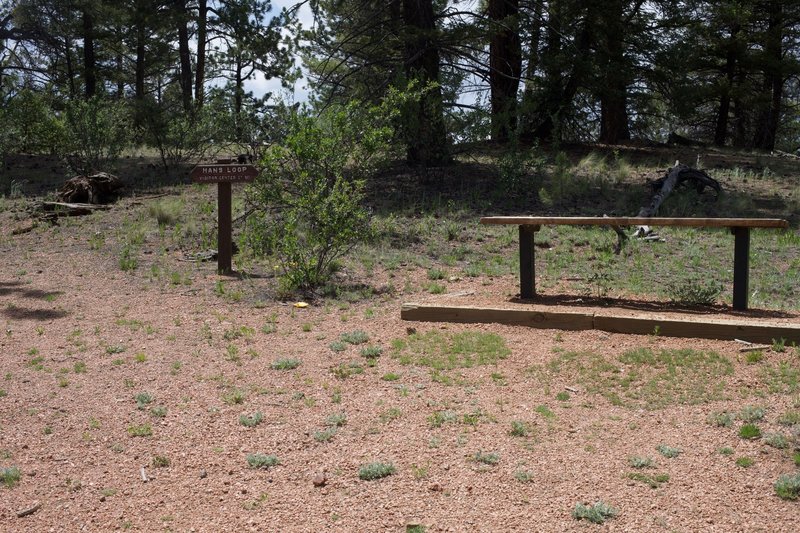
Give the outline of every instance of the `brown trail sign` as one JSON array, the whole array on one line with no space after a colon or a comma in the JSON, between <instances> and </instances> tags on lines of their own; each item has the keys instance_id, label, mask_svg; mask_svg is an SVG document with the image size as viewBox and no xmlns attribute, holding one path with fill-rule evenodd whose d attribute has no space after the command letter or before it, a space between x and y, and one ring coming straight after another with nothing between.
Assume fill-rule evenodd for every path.
<instances>
[{"instance_id":1,"label":"brown trail sign","mask_svg":"<svg viewBox=\"0 0 800 533\"><path fill-rule=\"evenodd\" d=\"M226 274L232 272L232 226L231 205L232 201L231 188L231 183L244 182L252 182L259 172L254 166L242 164L229 164L229 160L222 160L217 164L196 166L190 173L191 181L198 183L218 183L218 271Z\"/></svg>"}]
</instances>

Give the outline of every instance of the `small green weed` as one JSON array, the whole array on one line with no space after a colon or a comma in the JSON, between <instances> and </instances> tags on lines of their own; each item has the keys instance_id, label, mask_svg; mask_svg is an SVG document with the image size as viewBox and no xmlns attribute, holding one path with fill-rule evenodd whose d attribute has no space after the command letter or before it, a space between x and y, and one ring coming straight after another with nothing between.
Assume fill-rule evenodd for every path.
<instances>
[{"instance_id":1,"label":"small green weed","mask_svg":"<svg viewBox=\"0 0 800 533\"><path fill-rule=\"evenodd\" d=\"M752 466L755 462L752 458L745 456L736 459L735 464L740 467L745 468Z\"/></svg>"},{"instance_id":2,"label":"small green weed","mask_svg":"<svg viewBox=\"0 0 800 533\"><path fill-rule=\"evenodd\" d=\"M152 396L147 392L143 392L137 394L134 398L136 402L138 409L143 410L146 405L150 404L153 400Z\"/></svg>"},{"instance_id":3,"label":"small green weed","mask_svg":"<svg viewBox=\"0 0 800 533\"><path fill-rule=\"evenodd\" d=\"M749 423L759 421L763 419L765 415L766 411L763 407L753 406L745 406L740 412L738 416L743 422Z\"/></svg>"},{"instance_id":4,"label":"small green weed","mask_svg":"<svg viewBox=\"0 0 800 533\"><path fill-rule=\"evenodd\" d=\"M634 456L629 458L629 464L631 467L639 469L644 468L650 468L655 466L655 462L651 458L638 456Z\"/></svg>"},{"instance_id":5,"label":"small green weed","mask_svg":"<svg viewBox=\"0 0 800 533\"><path fill-rule=\"evenodd\" d=\"M787 449L789 446L789 439L784 435L780 433L769 433L764 435L764 442L768 445L778 449Z\"/></svg>"},{"instance_id":6,"label":"small green weed","mask_svg":"<svg viewBox=\"0 0 800 533\"><path fill-rule=\"evenodd\" d=\"M514 476L516 480L522 483L528 483L533 481L534 477L531 472L526 470L521 469L514 472Z\"/></svg>"},{"instance_id":7,"label":"small green weed","mask_svg":"<svg viewBox=\"0 0 800 533\"><path fill-rule=\"evenodd\" d=\"M777 422L782 425L787 426L800 425L800 411L793 410L789 410L779 416Z\"/></svg>"},{"instance_id":8,"label":"small green weed","mask_svg":"<svg viewBox=\"0 0 800 533\"><path fill-rule=\"evenodd\" d=\"M441 427L445 424L452 423L456 422L458 418L454 412L450 411L437 411L428 417L428 421L429 425L433 428L437 428Z\"/></svg>"},{"instance_id":9,"label":"small green weed","mask_svg":"<svg viewBox=\"0 0 800 533\"><path fill-rule=\"evenodd\" d=\"M147 437L153 434L151 425L148 423L146 424L137 425L129 426L127 429L128 434L132 437Z\"/></svg>"},{"instance_id":10,"label":"small green weed","mask_svg":"<svg viewBox=\"0 0 800 533\"><path fill-rule=\"evenodd\" d=\"M565 391L561 391L563 392L559 392L556 396L556 399L559 401L565 402L570 400L570 394Z\"/></svg>"},{"instance_id":11,"label":"small green weed","mask_svg":"<svg viewBox=\"0 0 800 533\"><path fill-rule=\"evenodd\" d=\"M77 361L73 366L73 371L77 374L86 373L87 369L87 367L86 363L82 361Z\"/></svg>"},{"instance_id":12,"label":"small green weed","mask_svg":"<svg viewBox=\"0 0 800 533\"><path fill-rule=\"evenodd\" d=\"M764 357L763 351L757 350L746 354L746 362L749 364L756 364L762 361Z\"/></svg>"},{"instance_id":13,"label":"small green weed","mask_svg":"<svg viewBox=\"0 0 800 533\"><path fill-rule=\"evenodd\" d=\"M510 435L518 437L526 437L530 435L531 431L530 426L528 423L521 421L515 421L517 420L511 422L511 426Z\"/></svg>"},{"instance_id":14,"label":"small green weed","mask_svg":"<svg viewBox=\"0 0 800 533\"><path fill-rule=\"evenodd\" d=\"M631 472L626 475L631 480L643 482L653 489L659 488L665 482L669 481L669 475L664 473L665 474L656 474L652 476L639 472Z\"/></svg>"},{"instance_id":15,"label":"small green weed","mask_svg":"<svg viewBox=\"0 0 800 533\"><path fill-rule=\"evenodd\" d=\"M358 471L358 475L361 480L374 480L383 478L393 474L397 471L395 467L392 463L373 462L361 466Z\"/></svg>"},{"instance_id":16,"label":"small green weed","mask_svg":"<svg viewBox=\"0 0 800 533\"><path fill-rule=\"evenodd\" d=\"M675 458L679 456L681 452L680 448L671 447L665 444L661 444L656 447L657 451L663 456L667 458Z\"/></svg>"},{"instance_id":17,"label":"small green weed","mask_svg":"<svg viewBox=\"0 0 800 533\"><path fill-rule=\"evenodd\" d=\"M690 277L674 279L668 282L666 287L666 291L671 300L675 302L691 305L713 305L717 300L724 289L723 285L717 282Z\"/></svg>"},{"instance_id":18,"label":"small green weed","mask_svg":"<svg viewBox=\"0 0 800 533\"><path fill-rule=\"evenodd\" d=\"M280 460L274 455L266 455L257 453L255 454L249 454L246 459L248 464L251 468L260 469L267 469L280 464Z\"/></svg>"},{"instance_id":19,"label":"small green weed","mask_svg":"<svg viewBox=\"0 0 800 533\"><path fill-rule=\"evenodd\" d=\"M293 358L282 358L273 362L269 367L275 370L290 370L295 369L300 366L301 362L299 359Z\"/></svg>"},{"instance_id":20,"label":"small green weed","mask_svg":"<svg viewBox=\"0 0 800 533\"><path fill-rule=\"evenodd\" d=\"M786 339L781 338L779 339L772 339L772 350L775 352L782 353L786 351Z\"/></svg>"},{"instance_id":21,"label":"small green weed","mask_svg":"<svg viewBox=\"0 0 800 533\"><path fill-rule=\"evenodd\" d=\"M241 404L245 401L246 396L245 392L239 389L234 389L229 392L222 397L223 401L228 404Z\"/></svg>"},{"instance_id":22,"label":"small green weed","mask_svg":"<svg viewBox=\"0 0 800 533\"><path fill-rule=\"evenodd\" d=\"M330 415L326 418L325 425L329 427L341 427L347 424L347 417L345 413L335 413Z\"/></svg>"},{"instance_id":23,"label":"small green weed","mask_svg":"<svg viewBox=\"0 0 800 533\"><path fill-rule=\"evenodd\" d=\"M793 475L789 474L781 475L774 485L774 489L776 493L781 499L790 500L797 500L800 496L800 473Z\"/></svg>"},{"instance_id":24,"label":"small green weed","mask_svg":"<svg viewBox=\"0 0 800 533\"><path fill-rule=\"evenodd\" d=\"M735 452L732 448L728 447L723 447L719 449L719 453L722 455L727 456L731 455Z\"/></svg>"},{"instance_id":25,"label":"small green weed","mask_svg":"<svg viewBox=\"0 0 800 533\"><path fill-rule=\"evenodd\" d=\"M375 359L379 357L383 352L383 348L381 346L373 345L371 346L365 346L360 350L360 354L364 357L368 359Z\"/></svg>"},{"instance_id":26,"label":"small green weed","mask_svg":"<svg viewBox=\"0 0 800 533\"><path fill-rule=\"evenodd\" d=\"M166 417L167 412L167 408L163 406L158 406L151 408L150 413L153 416L157 418L162 418Z\"/></svg>"},{"instance_id":27,"label":"small green weed","mask_svg":"<svg viewBox=\"0 0 800 533\"><path fill-rule=\"evenodd\" d=\"M800 452L795 452L793 456L793 461L795 465L800 467Z\"/></svg>"},{"instance_id":28,"label":"small green weed","mask_svg":"<svg viewBox=\"0 0 800 533\"><path fill-rule=\"evenodd\" d=\"M334 341L329 344L329 348L334 352L339 353L345 351L347 348L347 343L340 341L336 340L338 341Z\"/></svg>"},{"instance_id":29,"label":"small green weed","mask_svg":"<svg viewBox=\"0 0 800 533\"><path fill-rule=\"evenodd\" d=\"M153 457L152 462L153 466L157 468L162 468L169 467L171 463L170 458L164 456L157 455Z\"/></svg>"},{"instance_id":30,"label":"small green weed","mask_svg":"<svg viewBox=\"0 0 800 533\"><path fill-rule=\"evenodd\" d=\"M402 416L402 412L400 409L393 407L379 414L379 418L382 423L386 424Z\"/></svg>"},{"instance_id":31,"label":"small green weed","mask_svg":"<svg viewBox=\"0 0 800 533\"><path fill-rule=\"evenodd\" d=\"M263 414L259 411L258 411L250 415L242 414L239 418L239 422L242 426L249 427L254 427L260 424L263 420Z\"/></svg>"},{"instance_id":32,"label":"small green weed","mask_svg":"<svg viewBox=\"0 0 800 533\"><path fill-rule=\"evenodd\" d=\"M13 467L0 468L0 483L8 488L12 488L20 481L21 477L21 472L18 467L12 466Z\"/></svg>"},{"instance_id":33,"label":"small green weed","mask_svg":"<svg viewBox=\"0 0 800 533\"><path fill-rule=\"evenodd\" d=\"M365 332L361 330L354 330L356 331L342 333L340 336L341 341L349 344L356 345L363 344L369 341L369 335Z\"/></svg>"},{"instance_id":34,"label":"small green weed","mask_svg":"<svg viewBox=\"0 0 800 533\"><path fill-rule=\"evenodd\" d=\"M494 452L484 453L481 451L477 451L473 457L473 460L476 462L489 465L494 465L498 464L500 460L500 455Z\"/></svg>"},{"instance_id":35,"label":"small green weed","mask_svg":"<svg viewBox=\"0 0 800 533\"><path fill-rule=\"evenodd\" d=\"M731 427L733 424L735 418L735 414L724 412L718 412L712 413L708 416L707 421L710 425L717 427Z\"/></svg>"},{"instance_id":36,"label":"small green weed","mask_svg":"<svg viewBox=\"0 0 800 533\"><path fill-rule=\"evenodd\" d=\"M336 427L332 427L321 431L314 432L313 437L316 441L321 442L328 442L336 435L337 431Z\"/></svg>"},{"instance_id":37,"label":"small green weed","mask_svg":"<svg viewBox=\"0 0 800 533\"><path fill-rule=\"evenodd\" d=\"M359 363L355 362L350 363L346 364L343 363L332 369L334 376L339 379L346 379L354 375L361 374L364 372L364 368Z\"/></svg>"},{"instance_id":38,"label":"small green weed","mask_svg":"<svg viewBox=\"0 0 800 533\"><path fill-rule=\"evenodd\" d=\"M445 279L446 274L444 271L440 269L432 268L427 271L427 275L428 279L433 281Z\"/></svg>"},{"instance_id":39,"label":"small green weed","mask_svg":"<svg viewBox=\"0 0 800 533\"><path fill-rule=\"evenodd\" d=\"M761 430L757 425L748 423L742 426L739 431L739 436L743 439L748 440L752 440L757 439L761 437Z\"/></svg>"},{"instance_id":40,"label":"small green weed","mask_svg":"<svg viewBox=\"0 0 800 533\"><path fill-rule=\"evenodd\" d=\"M535 411L547 419L554 419L556 416L554 412L546 405L543 404L536 407Z\"/></svg>"},{"instance_id":41,"label":"small green weed","mask_svg":"<svg viewBox=\"0 0 800 533\"><path fill-rule=\"evenodd\" d=\"M600 500L593 505L589 506L580 503L576 504L572 514L573 518L577 520L585 519L592 523L599 524L604 523L607 519L612 518L617 515L617 511Z\"/></svg>"},{"instance_id":42,"label":"small green weed","mask_svg":"<svg viewBox=\"0 0 800 533\"><path fill-rule=\"evenodd\" d=\"M399 380L401 376L396 373L390 372L385 374L380 378L384 381L395 381Z\"/></svg>"}]
</instances>

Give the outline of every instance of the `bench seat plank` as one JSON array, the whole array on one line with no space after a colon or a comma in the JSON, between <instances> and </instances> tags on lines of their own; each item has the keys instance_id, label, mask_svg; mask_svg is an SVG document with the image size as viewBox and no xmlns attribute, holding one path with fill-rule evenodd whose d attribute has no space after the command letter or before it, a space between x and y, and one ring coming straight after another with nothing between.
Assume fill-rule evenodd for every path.
<instances>
[{"instance_id":1,"label":"bench seat plank","mask_svg":"<svg viewBox=\"0 0 800 533\"><path fill-rule=\"evenodd\" d=\"M789 228L788 221L783 219L755 218L686 218L654 217L650 218L638 217L553 217L531 216L490 216L479 219L482 224L503 225L578 225L601 226L675 226L686 227L751 228Z\"/></svg>"}]
</instances>

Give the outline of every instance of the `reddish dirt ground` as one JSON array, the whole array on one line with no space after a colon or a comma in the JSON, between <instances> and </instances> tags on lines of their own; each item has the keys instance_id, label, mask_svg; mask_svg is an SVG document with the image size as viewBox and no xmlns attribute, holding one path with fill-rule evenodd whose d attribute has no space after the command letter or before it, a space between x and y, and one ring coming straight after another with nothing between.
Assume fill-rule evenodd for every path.
<instances>
[{"instance_id":1,"label":"reddish dirt ground","mask_svg":"<svg viewBox=\"0 0 800 533\"><path fill-rule=\"evenodd\" d=\"M738 437L738 421L731 427L715 427L706 422L710 413L757 405L766 409L761 431L792 435L777 419L787 411L800 409L796 378L800 365L800 353L765 351L763 360L750 365L736 342L532 329L506 326L411 323L399 320L400 302L422 299L422 295L382 296L352 304L321 300L304 309L273 301L258 306L214 293L215 282L222 280L229 295L241 283L257 289L264 280L217 277L211 264L196 265L191 286L174 285L120 272L115 259L87 250L84 237L33 232L10 239L0 250L4 266L0 280L0 391L0 467L18 466L23 476L14 488L0 487L0 531L403 531L417 523L430 531L795 531L800 517L800 502L778 499L772 486L781 474L797 474L791 450ZM611 361L624 351L644 347L654 350L690 348L715 352L732 362L733 374L725 377L724 398L694 405L677 403L657 409L618 405L582 385L577 374L561 373L547 388L529 369L571 351L593 351ZM392 355L391 340L407 338L411 327L422 332L488 331L504 337L511 354L496 365L450 370L451 384L434 380L429 368L402 364ZM474 306L507 301L515 292L515 280L510 276L491 281L460 280L447 283L448 293L473 293L444 299ZM354 345L337 354L328 347L341 333L360 329L385 350L371 368ZM576 503L600 500L618 509L618 515L600 526L571 518ZM651 457L657 465L646 474L667 473L670 479L657 488L629 478L631 456ZM358 466L373 461L393 462L396 474L372 482L358 479ZM328 443L313 438L334 413L346 413L346 423ZM249 468L246 459L252 453L275 454L281 463L267 470ZM358 360L365 372L341 380L331 369ZM458 421L433 428L428 417L442 409L458 414ZM302 363L294 370L273 370L270 365L279 358L298 358ZM261 411L264 422L252 428L240 425L239 416ZM666 459L654 449L662 443L682 450L678 458ZM511 421L525 422L531 430L527 437L511 436ZM480 451L500 456L495 466L477 463L473 458ZM152 436L131 436L129 429L150 424ZM135 395L149 392L153 402L138 409ZM746 456L755 461L748 469L735 465L735 459ZM150 413L153 405L167 408L163 418ZM16 514L37 504L41 507L25 518ZM424 270L408 270L408 277L424 279ZM784 368L785 382L766 370ZM230 403L232 391L242 392L242 403ZM480 413L475 424L462 422L469 413ZM389 279L380 271L372 281L377 286ZM380 379L389 372L400 375L396 382ZM528 483L514 478L518 471L528 472ZM153 466L156 457L168 460L168 466ZM274 318L275 332L261 331ZM569 392L569 400L556 400L558 392ZM324 486L312 483L322 473Z\"/></svg>"}]
</instances>

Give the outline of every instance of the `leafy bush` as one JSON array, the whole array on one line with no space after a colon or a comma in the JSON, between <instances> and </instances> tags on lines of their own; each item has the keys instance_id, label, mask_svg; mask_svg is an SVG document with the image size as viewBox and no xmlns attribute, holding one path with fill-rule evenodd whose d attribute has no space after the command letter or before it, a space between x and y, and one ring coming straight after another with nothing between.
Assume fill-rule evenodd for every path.
<instances>
[{"instance_id":1,"label":"leafy bush","mask_svg":"<svg viewBox=\"0 0 800 533\"><path fill-rule=\"evenodd\" d=\"M18 483L21 477L21 471L16 467L9 467L0 469L0 484L4 484L7 488L11 488L17 483Z\"/></svg>"},{"instance_id":2,"label":"leafy bush","mask_svg":"<svg viewBox=\"0 0 800 533\"><path fill-rule=\"evenodd\" d=\"M120 102L108 101L96 97L89 100L72 100L66 107L66 132L68 141L66 159L70 169L79 174L88 174L94 171L107 170L118 158L129 142L130 134L129 115L126 107Z\"/></svg>"},{"instance_id":3,"label":"leafy bush","mask_svg":"<svg viewBox=\"0 0 800 533\"><path fill-rule=\"evenodd\" d=\"M66 133L63 120L59 118L53 110L57 103L48 94L30 89L22 89L15 95L4 102L0 109L0 156L9 153L45 153L56 154L63 151Z\"/></svg>"},{"instance_id":4,"label":"leafy bush","mask_svg":"<svg viewBox=\"0 0 800 533\"><path fill-rule=\"evenodd\" d=\"M328 283L336 269L338 260L356 244L371 236L370 212L363 206L365 178L378 168L387 152L392 133L389 123L392 108L390 98L381 108L368 107L358 101L343 107L329 108L320 118L297 112L288 117L288 133L283 142L274 144L266 152L261 162L263 171L248 190L247 201L254 210L247 222L246 241L256 254L276 254L282 272L282 283L285 290L312 290Z\"/></svg>"}]
</instances>

